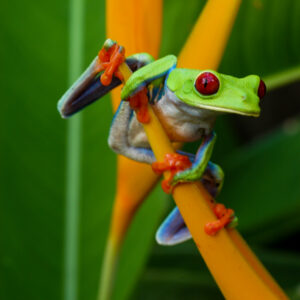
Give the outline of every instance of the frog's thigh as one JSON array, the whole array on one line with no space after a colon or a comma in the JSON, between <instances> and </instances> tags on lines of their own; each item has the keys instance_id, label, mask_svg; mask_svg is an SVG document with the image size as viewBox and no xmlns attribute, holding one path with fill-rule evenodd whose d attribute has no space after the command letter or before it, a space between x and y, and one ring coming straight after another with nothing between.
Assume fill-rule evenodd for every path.
<instances>
[{"instance_id":1,"label":"frog's thigh","mask_svg":"<svg viewBox=\"0 0 300 300\"><path fill-rule=\"evenodd\" d=\"M148 141L147 136L143 128L143 125L139 122L137 120L135 116L133 116L130 121L129 125L128 136L128 143L133 146L139 148L146 148L150 149L150 146Z\"/></svg>"},{"instance_id":2,"label":"frog's thigh","mask_svg":"<svg viewBox=\"0 0 300 300\"><path fill-rule=\"evenodd\" d=\"M133 145L129 140L129 135L130 125L132 118L135 118L131 109L128 102L122 101L121 102L118 109L114 117L110 130L108 141L110 147L117 153L125 156L136 161L147 163L149 164L155 161L155 159L152 150L149 148L138 145Z\"/></svg>"},{"instance_id":3,"label":"frog's thigh","mask_svg":"<svg viewBox=\"0 0 300 300\"><path fill-rule=\"evenodd\" d=\"M185 223L180 213L178 207L177 209L177 205L168 216L159 228L156 234L156 240L159 244L164 245L173 245L184 242L185 241L191 238L191 235L185 224Z\"/></svg>"},{"instance_id":4,"label":"frog's thigh","mask_svg":"<svg viewBox=\"0 0 300 300\"><path fill-rule=\"evenodd\" d=\"M221 167L213 162L209 161L203 174L200 180L207 190L211 195L211 196L215 198L220 192L222 188L224 179L224 173ZM184 155L188 156L191 162L194 163L195 159L195 155L190 153L185 152L180 150L175 151L182 155Z\"/></svg>"}]
</instances>

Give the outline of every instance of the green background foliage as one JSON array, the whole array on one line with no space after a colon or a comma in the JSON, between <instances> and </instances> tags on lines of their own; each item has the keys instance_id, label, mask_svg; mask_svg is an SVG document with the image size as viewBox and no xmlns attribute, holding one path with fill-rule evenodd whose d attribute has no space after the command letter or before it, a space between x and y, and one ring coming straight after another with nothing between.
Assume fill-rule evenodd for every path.
<instances>
[{"instance_id":1,"label":"green background foliage","mask_svg":"<svg viewBox=\"0 0 300 300\"><path fill-rule=\"evenodd\" d=\"M69 213L66 209L67 155L68 121L62 120L56 110L56 102L68 86L69 20L70 5L69 1L2 1L0 12L0 60L1 109L0 114L0 175L0 299L8 300L23 299L38 300L63 299L66 280L64 272L65 263L64 254L69 233L65 231L66 219ZM236 210L240 220L240 229L277 280L293 299L300 299L300 255L296 243L299 238L300 186L300 135L299 114L300 40L300 2L296 0L244 0L231 36L220 70L238 76L254 73L262 75L273 90L262 104L262 115L260 119L243 120L237 117L224 117L217 122L218 139L213 159L224 168L226 176L225 186L219 200ZM174 247L155 246L154 232L173 204L158 187L139 211L125 241L113 299L223 299L192 242ZM80 149L80 182L77 232L78 240L78 285L73 286L79 299L94 300L97 292L100 268L107 236L115 186L115 156L107 146L107 136L112 116L110 104L107 97L82 111ZM178 54L205 2L196 0L178 1L165 0L161 55L169 53ZM105 13L104 0L84 1L84 66L88 64L98 51L105 37Z\"/></svg>"}]
</instances>

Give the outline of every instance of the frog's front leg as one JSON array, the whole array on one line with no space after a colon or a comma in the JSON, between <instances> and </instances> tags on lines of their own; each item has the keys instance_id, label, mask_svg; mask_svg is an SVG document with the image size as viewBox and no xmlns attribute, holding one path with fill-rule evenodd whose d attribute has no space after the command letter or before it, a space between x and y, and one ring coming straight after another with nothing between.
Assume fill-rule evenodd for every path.
<instances>
[{"instance_id":1,"label":"frog's front leg","mask_svg":"<svg viewBox=\"0 0 300 300\"><path fill-rule=\"evenodd\" d=\"M209 135L205 136L197 152L194 160L191 167L188 168L175 174L171 182L171 185L174 185L179 182L183 182L194 181L199 180L202 176L209 162L212 152L213 148L216 138L216 136L215 132L211 132Z\"/></svg>"},{"instance_id":2,"label":"frog's front leg","mask_svg":"<svg viewBox=\"0 0 300 300\"><path fill-rule=\"evenodd\" d=\"M129 139L129 130L131 121L134 116L133 111L130 107L129 103L125 101L121 101L118 109L115 114L110 130L108 141L108 143L112 150L117 153L125 156L133 160L141 162L150 164L154 162L155 160L154 154L150 148L135 147L135 146L130 144Z\"/></svg>"},{"instance_id":3,"label":"frog's front leg","mask_svg":"<svg viewBox=\"0 0 300 300\"><path fill-rule=\"evenodd\" d=\"M163 88L164 80L168 74L176 65L177 60L175 56L170 55L156 61L149 63L132 74L122 89L121 97L123 100L127 100L131 98L144 88L147 88L150 96L150 102L153 102L155 98L159 97L160 92ZM131 159L150 164L154 162L155 160L152 150L149 148L136 147L131 143L129 141L129 131L133 129L129 127L135 116L133 111L127 101L121 101L120 105L116 113L111 126L108 143L114 151ZM131 136L135 134L131 132Z\"/></svg>"}]
</instances>

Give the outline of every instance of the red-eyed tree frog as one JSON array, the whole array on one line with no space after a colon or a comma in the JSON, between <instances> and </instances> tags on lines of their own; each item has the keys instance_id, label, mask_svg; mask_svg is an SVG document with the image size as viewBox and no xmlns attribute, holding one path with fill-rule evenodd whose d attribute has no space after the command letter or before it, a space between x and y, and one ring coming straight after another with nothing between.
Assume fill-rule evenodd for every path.
<instances>
[{"instance_id":1,"label":"red-eyed tree frog","mask_svg":"<svg viewBox=\"0 0 300 300\"><path fill-rule=\"evenodd\" d=\"M112 122L108 140L109 146L117 153L139 162L150 164L155 163L155 158L148 142L146 134L127 100L144 88L147 89L148 99L171 141L176 142L190 142L198 140L203 140L196 155L185 153L190 159L191 163L190 167L175 174L172 180L172 185L182 182L201 180L203 184L211 195L215 198L221 189L223 181L223 172L220 167L209 160L211 156L216 137L213 128L216 117L223 113L231 113L249 116L259 116L260 112L259 101L265 94L266 88L262 80L256 75L251 75L241 79L219 73L212 70L196 70L176 68L177 58L171 54L155 61L149 54L143 53L131 56L125 60L134 73L124 85L121 95L121 102ZM58 109L63 117L68 117L98 99L122 82L115 76L107 87L101 84L97 70L97 57L82 75L63 96L58 103ZM176 207L162 224L157 232L156 237L159 244L172 245L185 241L191 237L179 211Z\"/></svg>"}]
</instances>

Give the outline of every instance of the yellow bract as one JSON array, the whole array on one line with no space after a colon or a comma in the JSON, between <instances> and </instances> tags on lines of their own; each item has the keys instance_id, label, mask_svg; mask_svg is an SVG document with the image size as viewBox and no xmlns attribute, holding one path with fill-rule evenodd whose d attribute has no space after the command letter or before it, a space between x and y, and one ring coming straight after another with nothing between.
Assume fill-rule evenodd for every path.
<instances>
[{"instance_id":1,"label":"yellow bract","mask_svg":"<svg viewBox=\"0 0 300 300\"><path fill-rule=\"evenodd\" d=\"M106 24L107 36L125 47L126 56L141 52L147 52L156 58L158 55L160 44L162 16L162 0L130 0L126 1L114 0L109 0L106 4ZM153 173L151 166L132 161L122 156L118 156L117 183L116 195L112 220L112 228L114 237L118 240L122 238L128 226L135 211L143 201L150 191L158 179L158 176ZM120 87L112 92L112 97L113 109L115 112L120 102ZM156 13L149 13L151 11Z\"/></svg>"},{"instance_id":2,"label":"yellow bract","mask_svg":"<svg viewBox=\"0 0 300 300\"><path fill-rule=\"evenodd\" d=\"M173 196L198 248L224 295L228 299L287 299L284 293L257 259L247 245L235 230L221 230L216 236L212 237L205 234L203 229L205 224L215 219L210 206L210 196L200 184L180 184L174 190ZM157 57L160 42L162 5L161 0L131 0L127 1L119 0L107 0L107 37L115 40L126 48L126 55L141 52L147 52ZM209 0L206 5L179 57L179 67L205 69L216 69L219 64L240 4L241 0ZM149 166L137 163L123 157L118 157L118 166L117 189L107 255L106 272L110 267L114 267L113 259L108 252L119 247L134 213L153 186L157 179ZM165 154L174 151L166 135L150 106L151 122L144 127L157 159L162 161ZM113 106L115 110L120 100L120 90L113 91ZM123 71L129 76L129 71L123 65ZM104 290L103 295L109 295Z\"/></svg>"}]
</instances>

